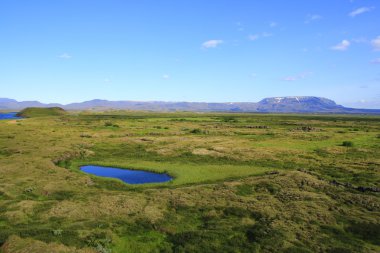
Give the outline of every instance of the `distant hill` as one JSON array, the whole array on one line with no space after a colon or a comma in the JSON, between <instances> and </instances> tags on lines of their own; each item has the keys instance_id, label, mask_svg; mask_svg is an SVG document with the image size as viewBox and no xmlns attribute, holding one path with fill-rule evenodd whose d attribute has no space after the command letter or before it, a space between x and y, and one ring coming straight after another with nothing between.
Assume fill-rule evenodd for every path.
<instances>
[{"instance_id":1,"label":"distant hill","mask_svg":"<svg viewBox=\"0 0 380 253\"><path fill-rule=\"evenodd\" d=\"M63 109L59 107L42 108L40 107L29 107L22 110L22 111L17 114L17 116L28 118L35 117L54 116L58 116L65 115L67 112Z\"/></svg>"},{"instance_id":2,"label":"distant hill","mask_svg":"<svg viewBox=\"0 0 380 253\"><path fill-rule=\"evenodd\" d=\"M59 104L44 104L37 101L25 101L19 102L13 99L4 98L0 98L0 110L20 110L24 109L28 107L51 107L62 106Z\"/></svg>"},{"instance_id":3,"label":"distant hill","mask_svg":"<svg viewBox=\"0 0 380 253\"><path fill-rule=\"evenodd\" d=\"M303 112L307 113L314 112L336 112L343 111L348 108L338 105L333 101L329 99L318 97L314 97L304 96L302 97L280 97L266 98L262 100L258 103L258 107L257 110L261 112Z\"/></svg>"},{"instance_id":4,"label":"distant hill","mask_svg":"<svg viewBox=\"0 0 380 253\"><path fill-rule=\"evenodd\" d=\"M162 111L186 111L209 112L247 112L270 113L319 113L376 114L380 114L380 109L361 109L349 108L338 105L333 101L326 98L310 96L294 96L290 97L281 97L265 98L257 103L249 102L225 103L188 102L172 102L150 101L146 102L142 101L112 101L96 99L79 103L73 103L65 105L57 104L44 104L37 101L30 101L18 102L12 99L0 98L0 110L21 110L28 107L60 107L66 110L106 110L110 109L127 110Z\"/></svg>"}]
</instances>

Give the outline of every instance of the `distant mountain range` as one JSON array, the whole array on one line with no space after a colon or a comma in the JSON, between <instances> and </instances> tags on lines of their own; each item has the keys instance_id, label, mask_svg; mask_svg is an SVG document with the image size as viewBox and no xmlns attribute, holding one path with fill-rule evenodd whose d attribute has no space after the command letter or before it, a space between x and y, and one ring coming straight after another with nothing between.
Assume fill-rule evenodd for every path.
<instances>
[{"instance_id":1,"label":"distant mountain range","mask_svg":"<svg viewBox=\"0 0 380 253\"><path fill-rule=\"evenodd\" d=\"M366 114L380 114L380 109L357 109L344 107L327 98L308 96L294 96L290 97L280 97L266 98L256 103L252 102L220 103L192 102L167 102L153 101L149 102L129 101L112 101L96 99L79 103L73 103L65 105L56 103L46 104L35 101L27 101L19 102L15 100L6 98L0 98L0 110L13 110L17 111L29 107L61 107L67 110L106 110L110 109L131 110L158 111L186 111L209 112L250 112L273 113L321 113Z\"/></svg>"}]
</instances>

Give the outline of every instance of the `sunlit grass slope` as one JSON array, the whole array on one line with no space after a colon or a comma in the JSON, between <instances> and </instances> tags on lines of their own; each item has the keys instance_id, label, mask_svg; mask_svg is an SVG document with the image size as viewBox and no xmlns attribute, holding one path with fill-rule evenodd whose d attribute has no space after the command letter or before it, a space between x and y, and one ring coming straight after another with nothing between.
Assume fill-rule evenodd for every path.
<instances>
[{"instance_id":1,"label":"sunlit grass slope","mask_svg":"<svg viewBox=\"0 0 380 253\"><path fill-rule=\"evenodd\" d=\"M27 108L26 108L17 114L17 116L29 118L33 117L37 117L56 116L61 116L66 114L66 111L63 109L59 107L40 108L36 107L29 107Z\"/></svg>"}]
</instances>

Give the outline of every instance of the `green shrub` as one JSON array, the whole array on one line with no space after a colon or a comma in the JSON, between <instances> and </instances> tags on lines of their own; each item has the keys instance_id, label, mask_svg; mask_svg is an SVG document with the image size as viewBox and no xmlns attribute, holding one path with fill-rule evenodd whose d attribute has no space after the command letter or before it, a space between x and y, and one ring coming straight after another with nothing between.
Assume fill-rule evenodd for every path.
<instances>
[{"instance_id":1,"label":"green shrub","mask_svg":"<svg viewBox=\"0 0 380 253\"><path fill-rule=\"evenodd\" d=\"M201 134L202 132L202 130L198 128L196 129L192 129L190 132L190 133L195 134Z\"/></svg>"},{"instance_id":2,"label":"green shrub","mask_svg":"<svg viewBox=\"0 0 380 253\"><path fill-rule=\"evenodd\" d=\"M370 242L377 245L380 245L380 224L372 223L360 222L362 223L354 223L352 224L347 228L348 232L349 232L362 239Z\"/></svg>"},{"instance_id":3,"label":"green shrub","mask_svg":"<svg viewBox=\"0 0 380 253\"><path fill-rule=\"evenodd\" d=\"M120 126L109 121L108 121L104 123L105 128L106 127L110 127L119 128Z\"/></svg>"},{"instance_id":4,"label":"green shrub","mask_svg":"<svg viewBox=\"0 0 380 253\"><path fill-rule=\"evenodd\" d=\"M317 148L317 149L314 150L314 151L318 156L323 157L328 157L329 153L326 149Z\"/></svg>"},{"instance_id":5,"label":"green shrub","mask_svg":"<svg viewBox=\"0 0 380 253\"><path fill-rule=\"evenodd\" d=\"M246 217L250 215L251 214L247 209L239 207L228 207L223 210L225 216L231 216L242 217Z\"/></svg>"},{"instance_id":6,"label":"green shrub","mask_svg":"<svg viewBox=\"0 0 380 253\"><path fill-rule=\"evenodd\" d=\"M221 121L224 122L238 122L238 121L235 117L231 116L224 116L226 117L221 117Z\"/></svg>"},{"instance_id":7,"label":"green shrub","mask_svg":"<svg viewBox=\"0 0 380 253\"><path fill-rule=\"evenodd\" d=\"M347 147L353 147L354 145L352 141L343 141L342 146Z\"/></svg>"},{"instance_id":8,"label":"green shrub","mask_svg":"<svg viewBox=\"0 0 380 253\"><path fill-rule=\"evenodd\" d=\"M311 253L313 252L308 249L304 247L300 247L294 246L289 248L288 248L283 252L288 253Z\"/></svg>"},{"instance_id":9,"label":"green shrub","mask_svg":"<svg viewBox=\"0 0 380 253\"><path fill-rule=\"evenodd\" d=\"M95 248L97 252L102 253L108 253L112 251L108 248L110 248L112 241L112 239L104 232L98 232L87 236L84 240L87 245L87 246Z\"/></svg>"},{"instance_id":10,"label":"green shrub","mask_svg":"<svg viewBox=\"0 0 380 253\"><path fill-rule=\"evenodd\" d=\"M92 138L92 135L84 133L83 133L79 135L81 136L79 137L84 138Z\"/></svg>"},{"instance_id":11,"label":"green shrub","mask_svg":"<svg viewBox=\"0 0 380 253\"><path fill-rule=\"evenodd\" d=\"M75 194L74 192L68 191L55 191L57 192L53 192L49 197L51 199L62 201L63 200L71 199Z\"/></svg>"},{"instance_id":12,"label":"green shrub","mask_svg":"<svg viewBox=\"0 0 380 253\"><path fill-rule=\"evenodd\" d=\"M202 130L198 128L190 130L190 133L195 134L206 134L210 133L206 130Z\"/></svg>"},{"instance_id":13,"label":"green shrub","mask_svg":"<svg viewBox=\"0 0 380 253\"><path fill-rule=\"evenodd\" d=\"M279 249L283 247L284 239L284 234L282 230L274 229L271 225L271 220L265 219L261 219L256 223L250 227L246 230L246 236L248 240L252 243L260 245L264 252L279 252Z\"/></svg>"},{"instance_id":14,"label":"green shrub","mask_svg":"<svg viewBox=\"0 0 380 253\"><path fill-rule=\"evenodd\" d=\"M334 247L327 250L328 253L353 253L355 252L351 250L346 248L338 247Z\"/></svg>"},{"instance_id":15,"label":"green shrub","mask_svg":"<svg viewBox=\"0 0 380 253\"><path fill-rule=\"evenodd\" d=\"M279 192L280 190L280 186L276 185L278 184L274 184L267 182L261 182L255 186L255 190L259 192L262 191L267 191L272 194L275 194Z\"/></svg>"},{"instance_id":16,"label":"green shrub","mask_svg":"<svg viewBox=\"0 0 380 253\"><path fill-rule=\"evenodd\" d=\"M0 227L0 248L3 245L11 234L11 230L8 228Z\"/></svg>"},{"instance_id":17,"label":"green shrub","mask_svg":"<svg viewBox=\"0 0 380 253\"><path fill-rule=\"evenodd\" d=\"M173 252L197 252L202 253L227 252L256 252L254 245L248 242L247 238L242 234L237 234L232 231L219 232L211 230L196 230L194 231L187 231L181 232L168 236L169 241L173 244ZM244 251L240 251L236 249L244 249Z\"/></svg>"},{"instance_id":18,"label":"green shrub","mask_svg":"<svg viewBox=\"0 0 380 253\"><path fill-rule=\"evenodd\" d=\"M252 194L253 192L252 186L251 185L243 184L236 187L236 194L242 196L247 196Z\"/></svg>"}]
</instances>

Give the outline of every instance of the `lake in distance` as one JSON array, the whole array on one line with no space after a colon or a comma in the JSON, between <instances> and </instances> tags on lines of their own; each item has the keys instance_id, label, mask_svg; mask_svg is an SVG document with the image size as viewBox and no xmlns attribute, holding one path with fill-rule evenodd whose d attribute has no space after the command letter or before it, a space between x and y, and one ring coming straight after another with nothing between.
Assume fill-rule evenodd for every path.
<instances>
[{"instance_id":1,"label":"lake in distance","mask_svg":"<svg viewBox=\"0 0 380 253\"><path fill-rule=\"evenodd\" d=\"M0 120L13 119L20 119L22 118L17 116L17 112L11 112L9 113L0 113Z\"/></svg>"}]
</instances>

